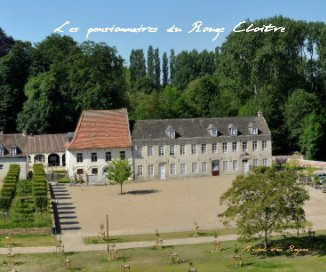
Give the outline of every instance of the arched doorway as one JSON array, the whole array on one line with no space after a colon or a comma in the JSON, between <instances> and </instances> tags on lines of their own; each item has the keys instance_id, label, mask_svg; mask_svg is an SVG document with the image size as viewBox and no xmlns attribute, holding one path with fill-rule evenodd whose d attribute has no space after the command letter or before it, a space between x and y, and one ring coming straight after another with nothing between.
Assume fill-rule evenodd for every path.
<instances>
[{"instance_id":1,"label":"arched doorway","mask_svg":"<svg viewBox=\"0 0 326 272\"><path fill-rule=\"evenodd\" d=\"M66 164L66 157L64 153L62 156L62 166L65 166Z\"/></svg>"},{"instance_id":2,"label":"arched doorway","mask_svg":"<svg viewBox=\"0 0 326 272\"><path fill-rule=\"evenodd\" d=\"M55 154L50 154L48 157L48 166L59 166L60 164L60 159L59 155Z\"/></svg>"},{"instance_id":3,"label":"arched doorway","mask_svg":"<svg viewBox=\"0 0 326 272\"><path fill-rule=\"evenodd\" d=\"M34 163L44 163L45 161L45 156L42 154L39 154L35 155L34 159Z\"/></svg>"}]
</instances>

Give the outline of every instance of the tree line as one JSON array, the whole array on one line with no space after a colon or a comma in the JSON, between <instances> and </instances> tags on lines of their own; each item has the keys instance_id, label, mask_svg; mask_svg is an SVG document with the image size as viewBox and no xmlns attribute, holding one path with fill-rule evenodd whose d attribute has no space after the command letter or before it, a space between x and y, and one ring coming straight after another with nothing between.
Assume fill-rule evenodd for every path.
<instances>
[{"instance_id":1,"label":"tree line","mask_svg":"<svg viewBox=\"0 0 326 272\"><path fill-rule=\"evenodd\" d=\"M283 154L295 151L302 151L309 159L325 159L326 135L323 128L326 121L326 115L324 107L326 96L326 23L298 21L278 16L246 23L258 25L268 24L281 25L286 28L286 32L264 33L230 33L224 43L213 51L183 51L177 54L172 49L168 52L160 52L158 48L148 47L147 51L142 49L133 49L130 53L128 65L115 48L103 43L85 42L79 44L67 36L51 35L34 46L29 42L14 40L0 28L0 129L7 133L17 131L37 134L73 131L82 109L107 109L127 107L130 114L130 119L211 117L255 115L261 109L272 131L274 154Z\"/></svg>"}]
</instances>

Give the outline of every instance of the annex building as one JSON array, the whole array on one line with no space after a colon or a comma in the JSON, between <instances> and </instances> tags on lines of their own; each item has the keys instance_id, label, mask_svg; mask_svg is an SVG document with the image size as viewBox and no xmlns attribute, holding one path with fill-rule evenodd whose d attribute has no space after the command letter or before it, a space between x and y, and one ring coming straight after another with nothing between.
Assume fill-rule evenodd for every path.
<instances>
[{"instance_id":1,"label":"annex building","mask_svg":"<svg viewBox=\"0 0 326 272\"><path fill-rule=\"evenodd\" d=\"M66 169L71 179L80 179L92 183L101 183L105 182L110 161L116 158L127 159L133 167L133 180L157 180L162 179L203 176L237 174L245 174L254 166L272 166L272 150L271 133L261 111L257 116L247 117L171 119L155 120L140 120L129 122L127 109L117 110L89 110L82 113L75 131L61 134L27 135L23 133L9 134L0 134L0 178L5 176L10 163L20 163L22 171L22 178L25 178L33 163L42 163L50 173L54 169Z\"/></svg>"}]
</instances>

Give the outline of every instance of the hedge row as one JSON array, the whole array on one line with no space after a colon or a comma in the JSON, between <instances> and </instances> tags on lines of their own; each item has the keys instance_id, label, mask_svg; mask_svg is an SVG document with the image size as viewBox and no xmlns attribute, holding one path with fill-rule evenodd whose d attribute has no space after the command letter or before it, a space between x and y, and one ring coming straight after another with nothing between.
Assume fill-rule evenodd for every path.
<instances>
[{"instance_id":1,"label":"hedge row","mask_svg":"<svg viewBox=\"0 0 326 272\"><path fill-rule=\"evenodd\" d=\"M2 188L0 192L0 209L4 211L8 211L11 205L12 201L15 196L16 190L16 185L18 181L20 172L20 166L15 164L11 164L8 171L6 176L4 179L4 183Z\"/></svg>"},{"instance_id":2,"label":"hedge row","mask_svg":"<svg viewBox=\"0 0 326 272\"><path fill-rule=\"evenodd\" d=\"M33 167L32 188L32 193L36 209L37 208L42 209L42 210L47 208L48 204L48 186L44 169L44 166L41 164L34 164Z\"/></svg>"}]
</instances>

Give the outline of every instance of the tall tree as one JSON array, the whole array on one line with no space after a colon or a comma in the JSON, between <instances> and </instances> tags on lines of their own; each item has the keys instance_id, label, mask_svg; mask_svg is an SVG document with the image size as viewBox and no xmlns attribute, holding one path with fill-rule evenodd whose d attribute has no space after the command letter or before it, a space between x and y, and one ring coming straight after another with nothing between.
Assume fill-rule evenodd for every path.
<instances>
[{"instance_id":1,"label":"tall tree","mask_svg":"<svg viewBox=\"0 0 326 272\"><path fill-rule=\"evenodd\" d=\"M168 68L168 58L166 52L163 53L162 62L162 82L163 88L168 84L169 80L168 71L169 73Z\"/></svg>"},{"instance_id":2,"label":"tall tree","mask_svg":"<svg viewBox=\"0 0 326 272\"><path fill-rule=\"evenodd\" d=\"M14 44L15 41L14 40L12 37L6 35L5 31L1 28L0 29L0 57L1 57L7 54Z\"/></svg>"},{"instance_id":3,"label":"tall tree","mask_svg":"<svg viewBox=\"0 0 326 272\"><path fill-rule=\"evenodd\" d=\"M319 116L314 111L304 117L302 123L302 127L301 132L299 138L299 145L306 159L326 159L325 152L325 147L324 142L325 136L325 132L324 127L325 129L326 121L325 114Z\"/></svg>"},{"instance_id":4,"label":"tall tree","mask_svg":"<svg viewBox=\"0 0 326 272\"><path fill-rule=\"evenodd\" d=\"M231 188L222 195L220 201L228 206L226 211L218 215L227 221L231 220L235 220L242 238L251 238L261 233L263 236L264 246L268 249L269 242L269 238L272 232L280 232L288 227L290 223L294 222L299 229L305 219L303 207L305 201L309 199L309 195L307 191L296 182L296 176L294 172L290 171L279 171L273 168L259 167L250 172L247 176L239 175L233 182Z\"/></svg>"},{"instance_id":5,"label":"tall tree","mask_svg":"<svg viewBox=\"0 0 326 272\"><path fill-rule=\"evenodd\" d=\"M11 49L8 54L0 58L0 94L1 98L0 117L0 126L3 131L12 133L16 131L16 115L22 110L23 104L26 99L24 92L24 86L27 80L29 73L31 48L31 44L28 42L16 41L14 45Z\"/></svg>"},{"instance_id":6,"label":"tall tree","mask_svg":"<svg viewBox=\"0 0 326 272\"><path fill-rule=\"evenodd\" d=\"M154 83L154 50L152 46L150 45L148 49L147 56L147 77L150 78L153 83Z\"/></svg>"},{"instance_id":7,"label":"tall tree","mask_svg":"<svg viewBox=\"0 0 326 272\"><path fill-rule=\"evenodd\" d=\"M161 80L161 67L160 62L159 49L157 48L155 49L154 58L154 84L158 90L160 88Z\"/></svg>"},{"instance_id":8,"label":"tall tree","mask_svg":"<svg viewBox=\"0 0 326 272\"><path fill-rule=\"evenodd\" d=\"M130 63L129 67L130 71L130 77L131 85L134 86L135 82L146 76L146 64L143 49L135 49L137 50L132 50L130 56Z\"/></svg>"},{"instance_id":9,"label":"tall tree","mask_svg":"<svg viewBox=\"0 0 326 272\"><path fill-rule=\"evenodd\" d=\"M171 84L175 83L173 81L174 75L175 59L175 54L174 49L171 49L170 54L170 84Z\"/></svg>"},{"instance_id":10,"label":"tall tree","mask_svg":"<svg viewBox=\"0 0 326 272\"><path fill-rule=\"evenodd\" d=\"M289 97L287 102L285 105L284 110L285 124L289 132L288 138L289 138L291 145L293 149L297 148L299 143L299 138L302 133L303 125L302 121L305 116L314 111L318 111L319 103L317 96L315 94L306 92L306 91L299 89L293 92Z\"/></svg>"},{"instance_id":11,"label":"tall tree","mask_svg":"<svg viewBox=\"0 0 326 272\"><path fill-rule=\"evenodd\" d=\"M109 46L103 43L88 42L81 43L82 56L74 61L76 61L69 72L69 77L72 82L71 85L72 91L76 96L76 108L80 110L89 109L107 109L118 108L126 106L126 84L123 66L123 59L117 53L116 49Z\"/></svg>"}]
</instances>

